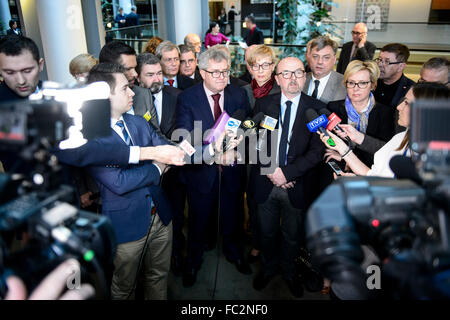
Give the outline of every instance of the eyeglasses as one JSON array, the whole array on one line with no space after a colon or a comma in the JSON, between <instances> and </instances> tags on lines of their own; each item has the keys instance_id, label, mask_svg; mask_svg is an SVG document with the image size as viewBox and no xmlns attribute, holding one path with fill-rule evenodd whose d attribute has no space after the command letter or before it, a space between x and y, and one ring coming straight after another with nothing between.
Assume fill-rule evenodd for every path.
<instances>
[{"instance_id":1,"label":"eyeglasses","mask_svg":"<svg viewBox=\"0 0 450 320\"><path fill-rule=\"evenodd\" d=\"M214 78L219 78L220 76L227 77L229 76L230 72L230 70L218 71L213 71L203 70L206 72L210 74Z\"/></svg>"},{"instance_id":2,"label":"eyeglasses","mask_svg":"<svg viewBox=\"0 0 450 320\"><path fill-rule=\"evenodd\" d=\"M352 35L357 35L366 34L366 32L361 32L351 31Z\"/></svg>"},{"instance_id":3,"label":"eyeglasses","mask_svg":"<svg viewBox=\"0 0 450 320\"><path fill-rule=\"evenodd\" d=\"M379 64L388 65L398 64L403 63L402 61L392 62L391 62L388 60L384 60L380 58L375 58L377 59L373 60Z\"/></svg>"},{"instance_id":4,"label":"eyeglasses","mask_svg":"<svg viewBox=\"0 0 450 320\"><path fill-rule=\"evenodd\" d=\"M299 69L298 69L294 71L290 71L286 70L279 73L276 75L280 75L281 74L284 79L291 79L293 74L297 78L301 78L305 76L305 70Z\"/></svg>"},{"instance_id":5,"label":"eyeglasses","mask_svg":"<svg viewBox=\"0 0 450 320\"><path fill-rule=\"evenodd\" d=\"M356 86L361 89L363 89L367 88L368 84L372 82L370 81L362 81L360 82L346 81L346 87L349 88L354 88Z\"/></svg>"},{"instance_id":6,"label":"eyeglasses","mask_svg":"<svg viewBox=\"0 0 450 320\"><path fill-rule=\"evenodd\" d=\"M180 63L183 64L187 64L189 65L194 63L195 59L190 59L186 60L180 60Z\"/></svg>"},{"instance_id":7,"label":"eyeglasses","mask_svg":"<svg viewBox=\"0 0 450 320\"><path fill-rule=\"evenodd\" d=\"M258 71L262 68L263 70L267 70L269 69L272 64L273 66L273 62L271 63L266 62L262 64L256 64L256 63L251 66L251 69L254 71Z\"/></svg>"}]
</instances>

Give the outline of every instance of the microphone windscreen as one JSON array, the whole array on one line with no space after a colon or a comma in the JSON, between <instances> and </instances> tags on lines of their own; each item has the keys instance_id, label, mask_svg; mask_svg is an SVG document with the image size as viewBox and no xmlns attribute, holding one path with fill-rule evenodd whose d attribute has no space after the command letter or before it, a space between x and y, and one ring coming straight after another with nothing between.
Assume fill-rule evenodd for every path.
<instances>
[{"instance_id":1,"label":"microphone windscreen","mask_svg":"<svg viewBox=\"0 0 450 320\"><path fill-rule=\"evenodd\" d=\"M308 123L309 122L310 122L319 117L316 111L310 108L305 111L305 115Z\"/></svg>"},{"instance_id":2,"label":"microphone windscreen","mask_svg":"<svg viewBox=\"0 0 450 320\"><path fill-rule=\"evenodd\" d=\"M246 118L246 111L243 109L237 109L233 114L231 117L237 120L242 121Z\"/></svg>"},{"instance_id":3,"label":"microphone windscreen","mask_svg":"<svg viewBox=\"0 0 450 320\"><path fill-rule=\"evenodd\" d=\"M320 108L320 113L323 114L324 114L328 117L327 118L332 114L328 109L324 108L322 108L321 110Z\"/></svg>"},{"instance_id":4,"label":"microphone windscreen","mask_svg":"<svg viewBox=\"0 0 450 320\"><path fill-rule=\"evenodd\" d=\"M410 157L408 157L401 155L397 155L392 157L389 163L390 168L398 179L408 179L413 181L419 184L422 184L422 180L417 172L414 164Z\"/></svg>"}]
</instances>

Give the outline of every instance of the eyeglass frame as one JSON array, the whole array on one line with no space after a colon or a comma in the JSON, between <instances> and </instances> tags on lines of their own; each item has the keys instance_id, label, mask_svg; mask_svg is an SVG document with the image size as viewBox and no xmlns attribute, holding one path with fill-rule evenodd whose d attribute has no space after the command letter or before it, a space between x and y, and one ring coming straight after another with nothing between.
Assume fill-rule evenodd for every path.
<instances>
[{"instance_id":1,"label":"eyeglass frame","mask_svg":"<svg viewBox=\"0 0 450 320\"><path fill-rule=\"evenodd\" d=\"M360 89L366 89L369 84L369 83L373 83L373 82L369 80L370 81L362 81L358 82L354 82L353 81L354 85L350 87L348 85L349 81L345 81L345 87L348 88L352 89L356 87L358 87ZM362 87L359 85L363 83L365 83L365 85L366 86Z\"/></svg>"},{"instance_id":2,"label":"eyeglass frame","mask_svg":"<svg viewBox=\"0 0 450 320\"><path fill-rule=\"evenodd\" d=\"M403 61L391 62L386 62L386 60L382 60L381 58L377 58L373 60L375 61L373 62L376 62L378 64L389 65L404 63Z\"/></svg>"},{"instance_id":3,"label":"eyeglass frame","mask_svg":"<svg viewBox=\"0 0 450 320\"><path fill-rule=\"evenodd\" d=\"M358 35L367 34L367 32L361 32L351 31L351 34L354 35Z\"/></svg>"},{"instance_id":4,"label":"eyeglass frame","mask_svg":"<svg viewBox=\"0 0 450 320\"><path fill-rule=\"evenodd\" d=\"M204 69L202 70L210 74L212 78L220 78L220 76L223 76L225 78L227 77L231 74L231 70L228 69L224 71L209 71ZM216 76L214 76L214 74L219 74ZM226 76L225 74L226 72Z\"/></svg>"},{"instance_id":5,"label":"eyeglass frame","mask_svg":"<svg viewBox=\"0 0 450 320\"><path fill-rule=\"evenodd\" d=\"M278 73L275 74L278 76L284 73L285 72L289 72L290 74L290 76L289 77L285 77L283 74L282 77L284 79L291 79L293 74L294 75L295 75L296 80L297 79L305 77L306 73L306 71L302 69L298 69L294 71L286 70L284 70ZM303 74L299 77L298 77L294 74L298 71L299 71Z\"/></svg>"},{"instance_id":6,"label":"eyeglass frame","mask_svg":"<svg viewBox=\"0 0 450 320\"><path fill-rule=\"evenodd\" d=\"M265 63L259 64L255 63L251 65L252 72L253 71L258 71L262 69L263 70L269 70L270 68L270 66L274 64L273 62L269 63L267 62L263 62ZM254 66L258 66L258 69L254 69ZM266 63L267 67L265 68L263 67Z\"/></svg>"}]
</instances>

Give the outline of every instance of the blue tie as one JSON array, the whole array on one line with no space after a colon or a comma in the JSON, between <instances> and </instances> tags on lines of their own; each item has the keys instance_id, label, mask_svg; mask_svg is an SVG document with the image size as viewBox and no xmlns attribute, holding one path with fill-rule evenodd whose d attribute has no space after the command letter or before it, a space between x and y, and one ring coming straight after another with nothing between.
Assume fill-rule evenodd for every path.
<instances>
[{"instance_id":1,"label":"blue tie","mask_svg":"<svg viewBox=\"0 0 450 320\"><path fill-rule=\"evenodd\" d=\"M278 152L279 160L279 167L282 167L286 166L287 162L287 146L288 142L289 130L290 115L292 102L290 101L286 101L286 108L284 116L284 118L281 125L282 129L279 147L279 154Z\"/></svg>"},{"instance_id":2,"label":"blue tie","mask_svg":"<svg viewBox=\"0 0 450 320\"><path fill-rule=\"evenodd\" d=\"M124 124L123 120L118 120L116 124L118 126L122 129L122 131L126 145L130 145L131 140L127 131L124 125Z\"/></svg>"}]
</instances>

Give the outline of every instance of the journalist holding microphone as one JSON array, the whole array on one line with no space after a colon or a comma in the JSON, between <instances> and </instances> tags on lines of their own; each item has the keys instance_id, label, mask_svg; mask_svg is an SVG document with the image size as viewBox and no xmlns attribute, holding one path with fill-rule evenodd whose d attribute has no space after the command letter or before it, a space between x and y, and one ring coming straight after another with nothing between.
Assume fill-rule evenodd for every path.
<instances>
[{"instance_id":1,"label":"journalist holding microphone","mask_svg":"<svg viewBox=\"0 0 450 320\"><path fill-rule=\"evenodd\" d=\"M414 85L407 93L405 97L397 107L399 114L398 124L409 129L397 134L380 149L374 155L374 162L371 167L367 166L347 145L342 139L330 132L328 132L337 145L333 147L327 144L328 137L321 133L320 134L322 142L330 149L335 151L327 156L327 161L332 158L338 160L343 159L354 174L348 173L343 173L343 175L360 175L390 177L395 177L389 166L390 159L396 155L411 156L411 151L409 141L410 113L410 105L417 99L449 99L449 89L442 84L434 83L424 83Z\"/></svg>"}]
</instances>

